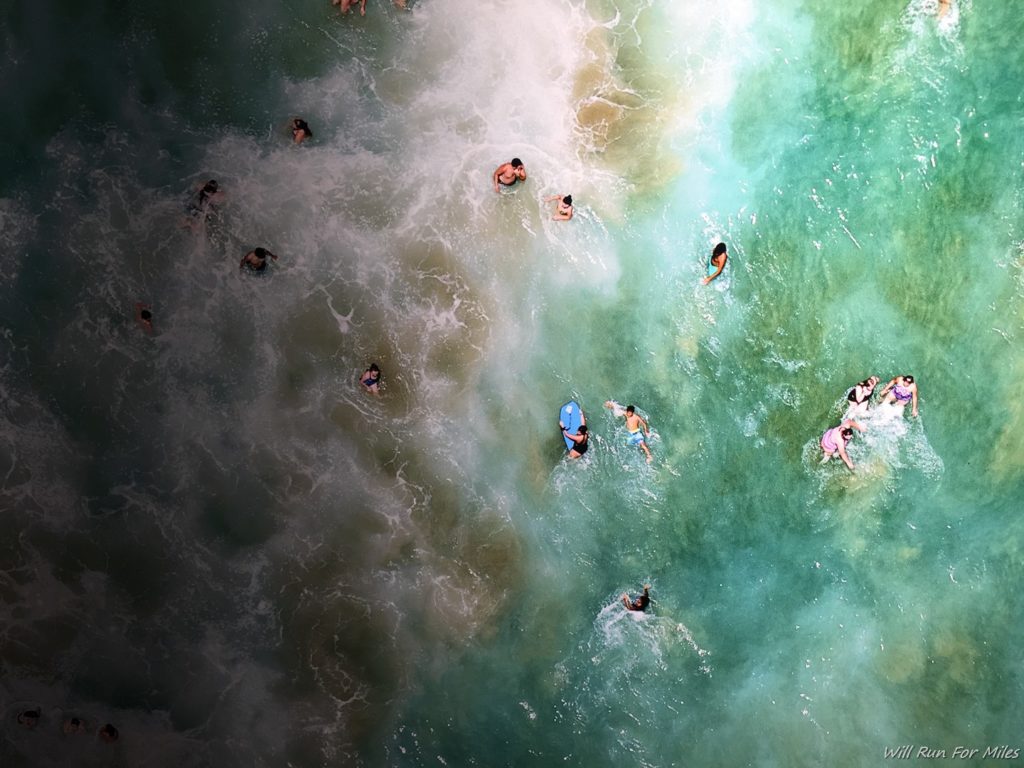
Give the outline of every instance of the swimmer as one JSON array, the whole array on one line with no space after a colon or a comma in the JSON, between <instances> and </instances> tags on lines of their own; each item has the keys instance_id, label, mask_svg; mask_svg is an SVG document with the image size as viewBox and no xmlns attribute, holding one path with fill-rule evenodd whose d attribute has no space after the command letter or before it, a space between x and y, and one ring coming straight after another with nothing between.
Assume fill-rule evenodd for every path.
<instances>
[{"instance_id":1,"label":"swimmer","mask_svg":"<svg viewBox=\"0 0 1024 768\"><path fill-rule=\"evenodd\" d=\"M570 434L561 421L559 423L563 435L574 443L573 447L569 449L568 454L569 458L576 459L581 458L587 451L589 447L589 439L588 430L584 422L578 429L576 434Z\"/></svg>"},{"instance_id":2,"label":"swimmer","mask_svg":"<svg viewBox=\"0 0 1024 768\"><path fill-rule=\"evenodd\" d=\"M17 723L28 729L34 729L40 720L41 712L38 708L34 709L24 710L17 715Z\"/></svg>"},{"instance_id":3,"label":"swimmer","mask_svg":"<svg viewBox=\"0 0 1024 768\"><path fill-rule=\"evenodd\" d=\"M852 437L853 428L863 432L866 428L857 422L850 419L845 419L839 425L826 431L820 440L820 445L824 453L823 460L819 463L825 464L837 453L850 470L854 470L854 466L846 451L846 446Z\"/></svg>"},{"instance_id":4,"label":"swimmer","mask_svg":"<svg viewBox=\"0 0 1024 768\"><path fill-rule=\"evenodd\" d=\"M525 181L527 177L525 167L519 158L513 158L512 160L501 165L494 171L493 176L494 191L500 191L499 184L506 186L512 186L518 181Z\"/></svg>"},{"instance_id":5,"label":"swimmer","mask_svg":"<svg viewBox=\"0 0 1024 768\"><path fill-rule=\"evenodd\" d=\"M108 723L99 729L98 734L99 738L106 743L113 743L118 741L119 735L118 730L112 724Z\"/></svg>"},{"instance_id":6,"label":"swimmer","mask_svg":"<svg viewBox=\"0 0 1024 768\"><path fill-rule=\"evenodd\" d=\"M635 406L627 405L624 412L617 412L618 404L611 400L605 402L605 407L613 410L613 414L617 416L624 416L627 430L629 434L627 441L629 445L635 445L640 447L646 455L646 460L649 465L653 458L645 440L650 434L649 425L644 419L635 413Z\"/></svg>"},{"instance_id":7,"label":"swimmer","mask_svg":"<svg viewBox=\"0 0 1024 768\"><path fill-rule=\"evenodd\" d=\"M572 219L574 212L571 195L559 196L561 195L555 195L544 198L544 202L550 202L556 200L560 201L556 205L552 219L566 221Z\"/></svg>"},{"instance_id":8,"label":"swimmer","mask_svg":"<svg viewBox=\"0 0 1024 768\"><path fill-rule=\"evenodd\" d=\"M848 393L847 398L849 404L847 412L847 418L856 415L861 415L867 412L869 402L875 388L880 381L879 377L875 376L871 376L855 385Z\"/></svg>"},{"instance_id":9,"label":"swimmer","mask_svg":"<svg viewBox=\"0 0 1024 768\"><path fill-rule=\"evenodd\" d=\"M216 180L210 179L199 187L186 206L186 212L188 216L183 226L187 226L195 231L205 222L210 220L214 211L214 206L222 201L224 194Z\"/></svg>"},{"instance_id":10,"label":"swimmer","mask_svg":"<svg viewBox=\"0 0 1024 768\"><path fill-rule=\"evenodd\" d=\"M376 363L372 363L364 372L360 380L361 385L371 394L376 395L380 394L379 388L381 381L381 373L380 369Z\"/></svg>"},{"instance_id":11,"label":"swimmer","mask_svg":"<svg viewBox=\"0 0 1024 768\"><path fill-rule=\"evenodd\" d=\"M75 716L64 721L62 728L65 735L79 735L87 732L87 725L80 719Z\"/></svg>"},{"instance_id":12,"label":"swimmer","mask_svg":"<svg viewBox=\"0 0 1024 768\"><path fill-rule=\"evenodd\" d=\"M708 263L708 275L702 280L702 284L706 285L718 277L723 271L728 257L726 243L720 242L715 247Z\"/></svg>"},{"instance_id":13,"label":"swimmer","mask_svg":"<svg viewBox=\"0 0 1024 768\"><path fill-rule=\"evenodd\" d=\"M912 402L912 416L916 417L918 413L918 390L913 375L902 375L894 378L884 387L880 394L884 403L894 403L903 408L908 402Z\"/></svg>"},{"instance_id":14,"label":"swimmer","mask_svg":"<svg viewBox=\"0 0 1024 768\"><path fill-rule=\"evenodd\" d=\"M343 14L347 13L350 8L358 2L360 5L360 15L365 17L365 10L366 0L332 0L332 5L336 5L340 6L340 12Z\"/></svg>"},{"instance_id":15,"label":"swimmer","mask_svg":"<svg viewBox=\"0 0 1024 768\"><path fill-rule=\"evenodd\" d=\"M643 594L639 596L634 600L630 601L628 593L623 593L622 598L623 602L627 610L634 611L645 611L650 602L649 591L651 585L644 585Z\"/></svg>"},{"instance_id":16,"label":"swimmer","mask_svg":"<svg viewBox=\"0 0 1024 768\"><path fill-rule=\"evenodd\" d=\"M266 258L269 257L275 261L279 258L275 255L262 247L258 247L245 255L240 262L240 269L247 268L252 272L257 273L261 273L265 271L268 263Z\"/></svg>"},{"instance_id":17,"label":"swimmer","mask_svg":"<svg viewBox=\"0 0 1024 768\"><path fill-rule=\"evenodd\" d=\"M313 138L313 133L306 121L295 116L291 121L290 125L294 144L300 144L307 139Z\"/></svg>"},{"instance_id":18,"label":"swimmer","mask_svg":"<svg viewBox=\"0 0 1024 768\"><path fill-rule=\"evenodd\" d=\"M148 333L153 333L153 328L151 307L143 302L136 302L135 307L135 319L144 330Z\"/></svg>"}]
</instances>

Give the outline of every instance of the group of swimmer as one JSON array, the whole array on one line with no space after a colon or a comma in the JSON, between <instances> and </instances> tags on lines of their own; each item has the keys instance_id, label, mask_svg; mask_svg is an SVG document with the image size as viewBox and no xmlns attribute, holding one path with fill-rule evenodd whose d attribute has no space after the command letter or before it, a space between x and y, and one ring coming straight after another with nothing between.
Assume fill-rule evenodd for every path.
<instances>
[{"instance_id":1,"label":"group of swimmer","mask_svg":"<svg viewBox=\"0 0 1024 768\"><path fill-rule=\"evenodd\" d=\"M28 730L35 730L42 717L42 712L41 708L36 707L19 712L16 718L17 724ZM62 732L66 735L71 736L84 735L88 734L90 729L86 722L76 716L64 719L62 726ZM98 729L96 735L102 742L110 744L117 742L119 738L119 733L116 727L109 722Z\"/></svg>"},{"instance_id":2,"label":"group of swimmer","mask_svg":"<svg viewBox=\"0 0 1024 768\"><path fill-rule=\"evenodd\" d=\"M365 17L366 0L331 0L332 6L339 6L339 10L341 14L345 14L354 6L358 4L360 7L360 15ZM398 8L403 10L407 8L407 0L393 0L393 4Z\"/></svg>"},{"instance_id":3,"label":"group of swimmer","mask_svg":"<svg viewBox=\"0 0 1024 768\"><path fill-rule=\"evenodd\" d=\"M199 184L184 205L186 216L182 226L196 233L217 217L218 206L224 202L225 193L216 179L210 179ZM256 247L249 251L240 259L239 268L253 274L261 274L265 272L270 261L277 261L279 257L263 247ZM135 302L135 320L148 333L154 333L152 306L143 302ZM300 144L307 139L311 138L313 134L305 120L294 116L289 123L293 143Z\"/></svg>"},{"instance_id":4,"label":"group of swimmer","mask_svg":"<svg viewBox=\"0 0 1024 768\"><path fill-rule=\"evenodd\" d=\"M637 446L645 453L647 463L652 463L653 457L646 442L650 432L649 426L645 419L635 412L635 406L628 404L624 410L614 401L605 401L604 407L611 409L614 415L624 417L628 435L627 444ZM568 456L572 459L577 459L585 455L589 447L589 432L586 425L585 416L581 408L580 413L581 423L574 433L570 433L563 422L559 420L559 426L564 437L572 442L573 446L568 449Z\"/></svg>"},{"instance_id":5,"label":"group of swimmer","mask_svg":"<svg viewBox=\"0 0 1024 768\"><path fill-rule=\"evenodd\" d=\"M614 401L605 401L604 406L612 410L614 415L623 417L628 434L627 443L639 447L645 455L646 461L649 465L654 460L648 445L650 429L646 420L637 413L634 405L627 405L624 410ZM496 167L492 175L492 181L495 192L500 192L502 186L510 187L527 178L526 168L521 159L516 157ZM570 432L561 420L559 426L563 437L573 442L566 455L572 459L578 459L585 455L589 448L589 433L584 413L580 411L581 424L574 432ZM723 241L714 247L708 263L707 275L702 279L702 284L706 285L721 275L728 259L727 246ZM557 202L552 216L552 220L567 221L573 218L573 198L568 194L544 197L544 202ZM631 601L628 594L622 594L622 600L625 608L631 611L645 611L650 603L649 585L645 585L642 594Z\"/></svg>"},{"instance_id":6,"label":"group of swimmer","mask_svg":"<svg viewBox=\"0 0 1024 768\"><path fill-rule=\"evenodd\" d=\"M519 158L515 157L509 161L498 166L492 175L492 180L495 192L500 192L501 186L511 187L518 181L525 181L527 177L525 166ZM544 203L557 201L551 219L559 221L567 221L572 219L574 214L573 200L571 194L556 194L544 198Z\"/></svg>"},{"instance_id":7,"label":"group of swimmer","mask_svg":"<svg viewBox=\"0 0 1024 768\"><path fill-rule=\"evenodd\" d=\"M881 382L878 376L872 376L855 385L847 395L848 407L845 415L840 424L827 430L820 439L820 446L824 454L821 463L826 463L837 454L852 472L855 468L845 449L855 430L862 432L866 430L865 426L856 421L855 417L866 415L875 387ZM918 416L918 388L913 376L908 374L895 376L879 393L879 403L896 405L901 411L908 403L912 404L912 416Z\"/></svg>"},{"instance_id":8,"label":"group of swimmer","mask_svg":"<svg viewBox=\"0 0 1024 768\"><path fill-rule=\"evenodd\" d=\"M492 175L492 181L495 192L500 192L502 186L511 187L519 181L525 181L527 177L525 166L520 158L514 157L510 161L503 163L496 168ZM720 242L714 248L708 264L707 276L702 279L702 284L707 284L721 275L724 269L728 258L727 247L724 242ZM556 194L544 198L545 203L557 201L551 219L559 221L567 221L572 219L574 214L573 200L571 194Z\"/></svg>"}]
</instances>

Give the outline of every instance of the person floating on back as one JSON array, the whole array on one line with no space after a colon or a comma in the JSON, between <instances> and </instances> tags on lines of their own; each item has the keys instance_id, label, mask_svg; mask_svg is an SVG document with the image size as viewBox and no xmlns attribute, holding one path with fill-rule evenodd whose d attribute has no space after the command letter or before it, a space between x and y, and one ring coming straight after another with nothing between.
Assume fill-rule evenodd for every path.
<instances>
[{"instance_id":1,"label":"person floating on back","mask_svg":"<svg viewBox=\"0 0 1024 768\"><path fill-rule=\"evenodd\" d=\"M572 441L574 445L568 452L568 456L573 459L581 458L587 451L589 447L589 438L587 426L582 423L578 428L576 434L570 434L562 422L559 423L563 436Z\"/></svg>"},{"instance_id":2,"label":"person floating on back","mask_svg":"<svg viewBox=\"0 0 1024 768\"><path fill-rule=\"evenodd\" d=\"M503 163L493 172L493 181L495 193L500 191L499 184L505 186L512 186L518 181L525 181L527 177L525 167L519 158L514 158L509 162Z\"/></svg>"},{"instance_id":3,"label":"person floating on back","mask_svg":"<svg viewBox=\"0 0 1024 768\"><path fill-rule=\"evenodd\" d=\"M651 463L653 458L646 441L650 434L649 425L642 417L635 413L635 407L628 404L623 412L616 401L605 401L605 407L612 409L614 416L624 416L629 437L627 441L629 445L639 446L646 455L646 462Z\"/></svg>"},{"instance_id":4,"label":"person floating on back","mask_svg":"<svg viewBox=\"0 0 1024 768\"><path fill-rule=\"evenodd\" d=\"M902 375L894 378L884 387L880 394L884 403L895 404L903 408L908 402L912 402L912 416L916 417L918 413L918 388L912 375Z\"/></svg>"},{"instance_id":5,"label":"person floating on back","mask_svg":"<svg viewBox=\"0 0 1024 768\"><path fill-rule=\"evenodd\" d=\"M846 451L846 446L852 438L853 430L865 431L865 427L857 422L846 418L841 424L826 431L820 439L820 446L824 453L821 463L823 464L829 461L837 453L850 470L854 470L854 466Z\"/></svg>"},{"instance_id":6,"label":"person floating on back","mask_svg":"<svg viewBox=\"0 0 1024 768\"><path fill-rule=\"evenodd\" d=\"M708 275L702 280L702 284L706 285L721 275L728 259L727 248L725 242L720 242L715 247L708 263Z\"/></svg>"},{"instance_id":7,"label":"person floating on back","mask_svg":"<svg viewBox=\"0 0 1024 768\"><path fill-rule=\"evenodd\" d=\"M380 395L381 371L376 363L372 363L364 372L360 379L361 384L368 393L375 395Z\"/></svg>"},{"instance_id":8,"label":"person floating on back","mask_svg":"<svg viewBox=\"0 0 1024 768\"><path fill-rule=\"evenodd\" d=\"M572 199L571 195L555 195L544 198L544 202L558 201L553 214L552 219L566 221L572 219L574 211Z\"/></svg>"},{"instance_id":9,"label":"person floating on back","mask_svg":"<svg viewBox=\"0 0 1024 768\"><path fill-rule=\"evenodd\" d=\"M312 138L313 133L306 121L298 117L294 117L290 124L294 144L300 144L307 139Z\"/></svg>"},{"instance_id":10,"label":"person floating on back","mask_svg":"<svg viewBox=\"0 0 1024 768\"><path fill-rule=\"evenodd\" d=\"M266 270L268 263L268 257L275 261L279 258L264 248L258 247L244 255L240 263L240 269L247 269L251 272L259 274Z\"/></svg>"},{"instance_id":11,"label":"person floating on back","mask_svg":"<svg viewBox=\"0 0 1024 768\"><path fill-rule=\"evenodd\" d=\"M628 593L623 593L622 598L623 602L627 610L634 611L645 611L650 603L649 590L651 585L644 585L643 593L634 600L630 601Z\"/></svg>"}]
</instances>

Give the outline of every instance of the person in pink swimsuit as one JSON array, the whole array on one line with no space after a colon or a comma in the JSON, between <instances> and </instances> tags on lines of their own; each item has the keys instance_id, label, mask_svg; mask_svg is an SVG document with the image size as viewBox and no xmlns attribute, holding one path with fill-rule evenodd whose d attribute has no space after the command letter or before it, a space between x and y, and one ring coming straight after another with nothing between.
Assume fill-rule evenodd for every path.
<instances>
[{"instance_id":1,"label":"person in pink swimsuit","mask_svg":"<svg viewBox=\"0 0 1024 768\"><path fill-rule=\"evenodd\" d=\"M824 456L821 463L825 463L831 459L837 453L850 470L854 470L854 466L846 451L846 445L852 437L854 429L864 432L866 427L853 420L845 419L841 424L826 431L821 438L820 443Z\"/></svg>"}]
</instances>

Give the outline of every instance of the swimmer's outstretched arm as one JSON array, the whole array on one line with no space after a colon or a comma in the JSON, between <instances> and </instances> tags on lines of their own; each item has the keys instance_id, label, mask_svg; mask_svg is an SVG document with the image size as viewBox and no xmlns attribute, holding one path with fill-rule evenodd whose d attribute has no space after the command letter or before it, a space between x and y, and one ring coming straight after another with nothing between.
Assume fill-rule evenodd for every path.
<instances>
[{"instance_id":1,"label":"swimmer's outstretched arm","mask_svg":"<svg viewBox=\"0 0 1024 768\"><path fill-rule=\"evenodd\" d=\"M604 403L604 407L608 408L612 410L613 416L618 417L625 417L625 412L623 408L620 404L613 400L609 400Z\"/></svg>"},{"instance_id":2,"label":"swimmer's outstretched arm","mask_svg":"<svg viewBox=\"0 0 1024 768\"><path fill-rule=\"evenodd\" d=\"M702 284L706 285L721 275L724 270L725 262L727 260L723 260L721 264L717 266L716 270L713 274L706 277L702 279Z\"/></svg>"},{"instance_id":3,"label":"swimmer's outstretched arm","mask_svg":"<svg viewBox=\"0 0 1024 768\"><path fill-rule=\"evenodd\" d=\"M855 469L854 465L847 454L845 448L845 444L842 443L841 440L837 440L838 446L838 453L841 458L848 468L852 471L856 470Z\"/></svg>"}]
</instances>

